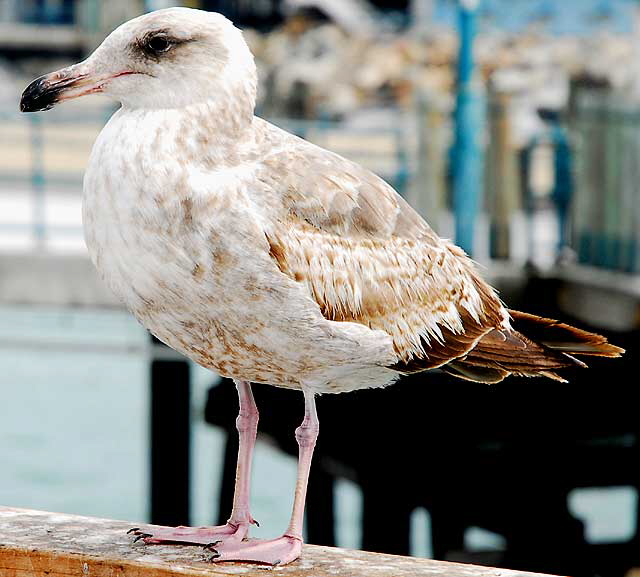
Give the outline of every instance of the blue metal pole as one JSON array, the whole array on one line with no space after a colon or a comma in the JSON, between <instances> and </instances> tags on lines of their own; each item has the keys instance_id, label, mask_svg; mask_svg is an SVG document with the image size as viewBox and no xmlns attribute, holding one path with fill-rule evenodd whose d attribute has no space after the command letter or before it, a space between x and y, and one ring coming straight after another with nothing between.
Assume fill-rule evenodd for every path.
<instances>
[{"instance_id":1,"label":"blue metal pole","mask_svg":"<svg viewBox=\"0 0 640 577\"><path fill-rule=\"evenodd\" d=\"M457 67L457 94L455 114L455 136L453 160L453 205L455 220L455 242L469 254L473 254L474 227L477 214L481 185L482 168L478 141L481 129L480 116L480 100L473 88L474 61L473 56L473 46L476 29L476 18L477 0L459 0L459 53Z\"/></svg>"}]
</instances>

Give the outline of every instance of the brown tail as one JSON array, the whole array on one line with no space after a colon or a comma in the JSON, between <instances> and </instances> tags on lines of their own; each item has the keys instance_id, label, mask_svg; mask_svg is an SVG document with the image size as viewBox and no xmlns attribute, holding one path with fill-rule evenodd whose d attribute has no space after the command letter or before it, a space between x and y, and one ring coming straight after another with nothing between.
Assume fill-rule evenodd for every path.
<instances>
[{"instance_id":1,"label":"brown tail","mask_svg":"<svg viewBox=\"0 0 640 577\"><path fill-rule=\"evenodd\" d=\"M441 369L455 376L469 380L490 383L499 382L510 374L524 376L543 376L564 382L563 378L557 374L556 370L573 366L587 366L572 355L584 355L610 357L620 357L625 351L609 343L606 338L600 335L581 330L563 323L529 314L511 310L513 330L509 332L496 329L486 334L468 354L445 365Z\"/></svg>"}]
</instances>

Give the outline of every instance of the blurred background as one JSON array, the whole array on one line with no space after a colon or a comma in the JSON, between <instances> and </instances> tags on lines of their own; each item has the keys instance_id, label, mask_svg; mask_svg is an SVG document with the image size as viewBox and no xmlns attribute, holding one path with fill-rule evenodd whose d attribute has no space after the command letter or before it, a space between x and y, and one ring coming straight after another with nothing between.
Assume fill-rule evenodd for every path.
<instances>
[{"instance_id":1,"label":"blurred background","mask_svg":"<svg viewBox=\"0 0 640 577\"><path fill-rule=\"evenodd\" d=\"M206 0L189 2L108 0L0 0L0 504L167 524L207 524L228 518L235 466L237 401L234 386L159 345L121 308L96 277L84 249L80 215L82 175L93 140L115 107L97 96L64 104L45 114L18 114L19 94L32 78L83 58L118 24L146 11L178 4L223 12L244 30L260 72L259 114L293 132L367 166L393 184L441 235L452 238L474 256L509 305L601 332L628 351L624 359L591 363L592 369L572 372L569 384L517 378L492 386L456 381L436 371L406 379L388 389L319 398L320 436L309 489L307 535L309 542L581 576L639 576L638 489L640 485L636 359L640 307L640 0ZM262 523L255 536L276 536L287 524L295 478L297 448L293 434L303 415L302 395L256 384L261 419L253 488L253 516Z\"/></svg>"}]
</instances>

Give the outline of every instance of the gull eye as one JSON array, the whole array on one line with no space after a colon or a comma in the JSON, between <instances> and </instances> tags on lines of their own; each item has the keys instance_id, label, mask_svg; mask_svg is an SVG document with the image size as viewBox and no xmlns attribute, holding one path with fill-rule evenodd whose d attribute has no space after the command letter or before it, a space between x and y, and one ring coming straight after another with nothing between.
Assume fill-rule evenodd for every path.
<instances>
[{"instance_id":1,"label":"gull eye","mask_svg":"<svg viewBox=\"0 0 640 577\"><path fill-rule=\"evenodd\" d=\"M146 43L147 48L153 53L158 54L168 51L172 45L171 41L165 36L161 35L157 35L149 38Z\"/></svg>"}]
</instances>

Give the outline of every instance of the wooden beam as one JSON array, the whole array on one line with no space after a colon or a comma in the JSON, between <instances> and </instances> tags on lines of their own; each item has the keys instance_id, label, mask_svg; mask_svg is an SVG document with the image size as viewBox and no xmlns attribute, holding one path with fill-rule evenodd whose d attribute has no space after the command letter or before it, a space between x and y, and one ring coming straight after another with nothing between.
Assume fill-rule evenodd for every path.
<instances>
[{"instance_id":1,"label":"wooden beam","mask_svg":"<svg viewBox=\"0 0 640 577\"><path fill-rule=\"evenodd\" d=\"M246 577L265 577L265 568L257 565L229 563L214 564L207 562L207 556L200 546L172 545L146 545L141 542L133 544L133 538L125 533L133 524L125 522L13 508L0 507L0 576L5 577L194 577L228 575L242 575ZM532 577L534 574L515 571L334 548L306 545L301 559L287 566L275 568L277 575L285 577Z\"/></svg>"},{"instance_id":2,"label":"wooden beam","mask_svg":"<svg viewBox=\"0 0 640 577\"><path fill-rule=\"evenodd\" d=\"M189 524L190 496L190 464L191 428L190 365L186 358L168 359L160 357L152 359L150 386L151 407L150 422L151 426L150 509L150 519L152 523L172 526ZM152 336L155 351L164 346Z\"/></svg>"}]
</instances>

